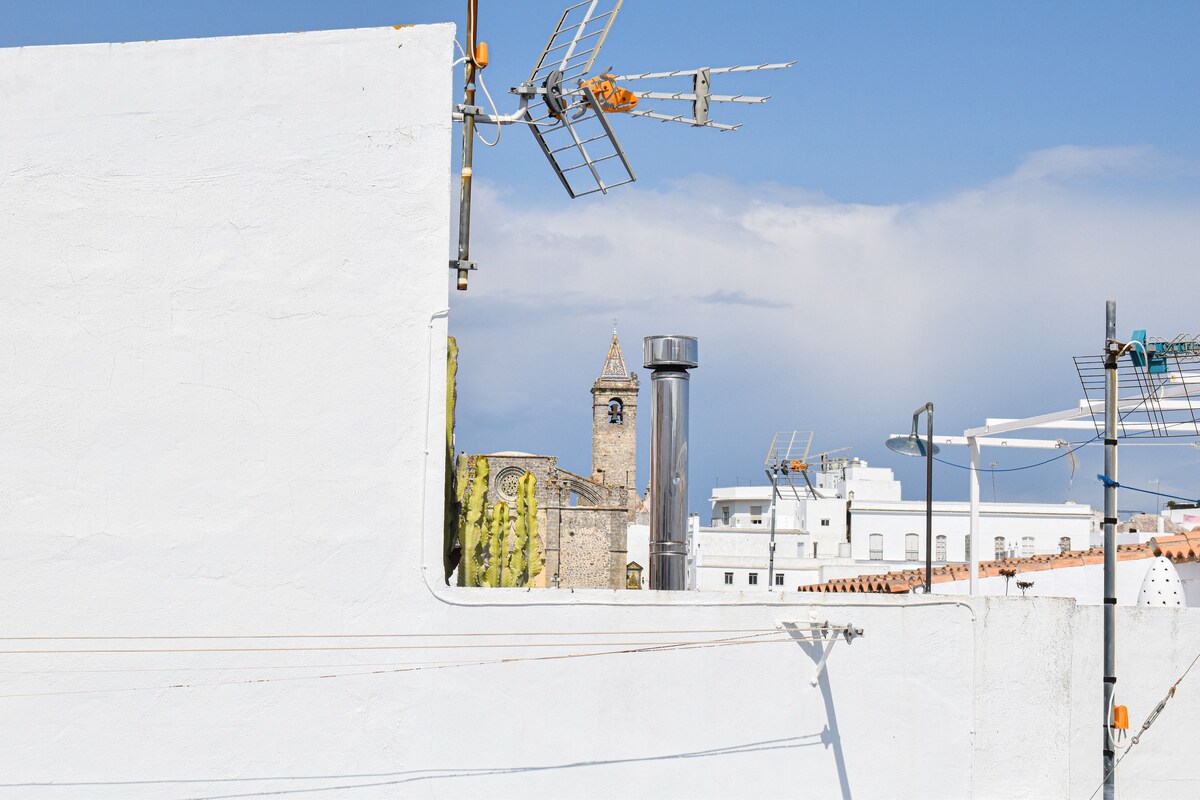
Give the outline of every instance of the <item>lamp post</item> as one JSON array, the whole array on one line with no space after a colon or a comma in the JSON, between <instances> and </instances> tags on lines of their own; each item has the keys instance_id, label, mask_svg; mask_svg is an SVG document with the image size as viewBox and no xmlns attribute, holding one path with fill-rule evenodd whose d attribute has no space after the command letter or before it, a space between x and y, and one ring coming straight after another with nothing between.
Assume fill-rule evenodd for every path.
<instances>
[{"instance_id":1,"label":"lamp post","mask_svg":"<svg viewBox=\"0 0 1200 800\"><path fill-rule=\"evenodd\" d=\"M895 452L909 456L924 456L927 462L926 479L926 574L924 590L927 595L931 592L932 578L932 498L933 456L940 452L940 448L933 444L933 417L934 407L932 402L928 402L913 413L911 434L906 437L892 437L885 442L886 446ZM921 413L927 413L927 432L926 441L922 441L918 435L918 420Z\"/></svg>"}]
</instances>

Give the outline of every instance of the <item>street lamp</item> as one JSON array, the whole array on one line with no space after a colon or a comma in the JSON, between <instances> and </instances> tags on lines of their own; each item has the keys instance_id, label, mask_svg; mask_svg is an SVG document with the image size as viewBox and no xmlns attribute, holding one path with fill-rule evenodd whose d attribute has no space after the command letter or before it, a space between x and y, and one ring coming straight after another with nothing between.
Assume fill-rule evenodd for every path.
<instances>
[{"instance_id":1,"label":"street lamp","mask_svg":"<svg viewBox=\"0 0 1200 800\"><path fill-rule=\"evenodd\" d=\"M933 444L933 417L934 407L932 402L928 402L913 413L911 434L906 437L893 437L888 439L885 444L890 449L903 455L916 457L924 456L927 462L926 487L926 576L924 589L927 594L931 592L932 576L932 500L933 456L940 452L940 448ZM923 413L927 413L927 437L924 443L918 435L918 418Z\"/></svg>"}]
</instances>

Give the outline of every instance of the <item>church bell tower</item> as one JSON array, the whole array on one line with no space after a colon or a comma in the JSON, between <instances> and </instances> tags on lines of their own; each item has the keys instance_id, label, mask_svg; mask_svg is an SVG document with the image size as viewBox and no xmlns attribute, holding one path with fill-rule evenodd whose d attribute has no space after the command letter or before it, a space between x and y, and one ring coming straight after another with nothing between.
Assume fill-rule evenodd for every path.
<instances>
[{"instance_id":1,"label":"church bell tower","mask_svg":"<svg viewBox=\"0 0 1200 800\"><path fill-rule=\"evenodd\" d=\"M626 367L614 324L613 336L602 372L592 386L593 407L592 480L608 486L625 488L629 491L631 513L641 500L637 490L636 455L637 448L636 427L637 398L639 387L637 375Z\"/></svg>"}]
</instances>

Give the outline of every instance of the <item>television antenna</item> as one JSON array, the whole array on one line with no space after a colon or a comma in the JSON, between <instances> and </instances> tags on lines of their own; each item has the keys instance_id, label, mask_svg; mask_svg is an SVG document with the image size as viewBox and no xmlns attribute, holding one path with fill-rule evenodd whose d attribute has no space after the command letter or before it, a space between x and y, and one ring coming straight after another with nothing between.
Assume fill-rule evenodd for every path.
<instances>
[{"instance_id":1,"label":"television antenna","mask_svg":"<svg viewBox=\"0 0 1200 800\"><path fill-rule=\"evenodd\" d=\"M470 258L470 221L474 142L477 124L497 125L496 144L502 126L519 124L527 126L569 196L574 199L634 182L637 177L609 122L608 115L618 114L726 131L736 130L740 125L714 122L709 112L714 103L762 104L770 97L712 93L713 76L790 68L795 62L614 75L610 69L592 71L624 0L585 0L566 9L525 81L509 90L518 97L517 111L501 116L482 82L482 72L488 63L487 43L477 42L478 0L468 0L467 45L461 62L466 64L463 102L455 107L453 119L463 123L458 250L449 267L457 272L457 289L466 291L469 271L478 267ZM642 81L658 81L675 78L691 84L682 91L658 91L622 86ZM475 103L476 77L491 106L491 114ZM678 112L670 104L685 103L685 110Z\"/></svg>"},{"instance_id":2,"label":"television antenna","mask_svg":"<svg viewBox=\"0 0 1200 800\"><path fill-rule=\"evenodd\" d=\"M808 431L794 431L775 434L765 462L769 476L784 475L798 500L799 495L791 476L798 474L803 477L812 497L823 498L815 488L808 473L811 465L820 461L822 472L826 469L832 455L850 450L844 447L815 454L810 453L813 433Z\"/></svg>"},{"instance_id":3,"label":"television antenna","mask_svg":"<svg viewBox=\"0 0 1200 800\"><path fill-rule=\"evenodd\" d=\"M801 498L791 476L793 465L807 477L807 459L814 435L813 431L791 431L775 433L765 461L766 472L771 482L770 526L769 543L768 575L767 586L769 592L774 584L774 572L776 521L776 503L780 498L778 484L780 475L785 476L797 501Z\"/></svg>"}]
</instances>

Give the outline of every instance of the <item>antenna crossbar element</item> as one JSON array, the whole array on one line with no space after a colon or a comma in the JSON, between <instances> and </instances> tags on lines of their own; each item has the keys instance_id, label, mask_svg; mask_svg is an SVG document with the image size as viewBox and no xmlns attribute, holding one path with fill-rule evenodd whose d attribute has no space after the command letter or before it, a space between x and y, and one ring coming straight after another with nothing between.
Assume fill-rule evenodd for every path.
<instances>
[{"instance_id":1,"label":"antenna crossbar element","mask_svg":"<svg viewBox=\"0 0 1200 800\"><path fill-rule=\"evenodd\" d=\"M793 461L806 462L814 435L813 431L791 431L775 433L764 464L768 467L775 468Z\"/></svg>"},{"instance_id":2,"label":"antenna crossbar element","mask_svg":"<svg viewBox=\"0 0 1200 800\"><path fill-rule=\"evenodd\" d=\"M648 111L635 111L628 112L630 116L644 117L658 120L664 122L677 122L689 125L695 127L707 127L725 131L732 131L740 128L742 124L730 125L710 121L700 122L696 118L679 115L672 116Z\"/></svg>"},{"instance_id":3,"label":"antenna crossbar element","mask_svg":"<svg viewBox=\"0 0 1200 800\"><path fill-rule=\"evenodd\" d=\"M541 84L554 72L560 73L564 81L578 79L589 72L621 7L623 0L605 3L606 11L596 13L601 0L586 0L566 9L529 76L526 84L535 85Z\"/></svg>"},{"instance_id":4,"label":"antenna crossbar element","mask_svg":"<svg viewBox=\"0 0 1200 800\"><path fill-rule=\"evenodd\" d=\"M581 99L568 105L560 112L555 112L546 104L544 114L534 118L529 128L570 196L576 198L599 192L606 193L611 188L633 182L636 178L622 148L615 137L597 98L589 88L583 86ZM551 123L546 127L538 122Z\"/></svg>"},{"instance_id":5,"label":"antenna crossbar element","mask_svg":"<svg viewBox=\"0 0 1200 800\"><path fill-rule=\"evenodd\" d=\"M1173 354L1165 354L1163 358L1164 367L1159 371L1144 362L1139 363L1128 355L1121 356L1116 387L1119 437L1123 439L1151 439L1200 436L1200 373L1195 364ZM1081 407L1089 411L1097 436L1101 435L1105 423L1103 396L1105 389L1106 373L1104 355L1093 355L1074 357L1075 366L1085 397Z\"/></svg>"},{"instance_id":6,"label":"antenna crossbar element","mask_svg":"<svg viewBox=\"0 0 1200 800\"><path fill-rule=\"evenodd\" d=\"M708 68L707 71L711 74L725 74L739 72L747 72L784 69L794 66L797 62L792 61L786 63L751 65L715 68ZM654 79L696 75L702 69L692 69L688 70L678 70L666 72L617 75L613 76L613 80L631 80Z\"/></svg>"},{"instance_id":7,"label":"antenna crossbar element","mask_svg":"<svg viewBox=\"0 0 1200 800\"><path fill-rule=\"evenodd\" d=\"M634 95L641 98L660 100L674 100L693 101L697 100L697 95L693 93L680 92L674 93L668 93L648 91L633 91ZM712 102L757 103L764 103L769 100L771 96L722 95L708 95L708 99Z\"/></svg>"},{"instance_id":8,"label":"antenna crossbar element","mask_svg":"<svg viewBox=\"0 0 1200 800\"><path fill-rule=\"evenodd\" d=\"M737 130L741 125L726 125L710 121L710 104L715 103L761 104L769 100L770 96L755 96L739 94L712 94L711 89L713 75L787 68L796 62L787 63L711 68L706 67L668 72L631 74L618 76L605 75L610 82L674 78L691 78L691 91L662 92L649 90L624 90L636 100L659 101L683 101L691 104L691 115L663 113L652 108L635 110L628 108L622 109L631 115L667 122L676 122L695 127L707 127L725 131Z\"/></svg>"}]
</instances>

